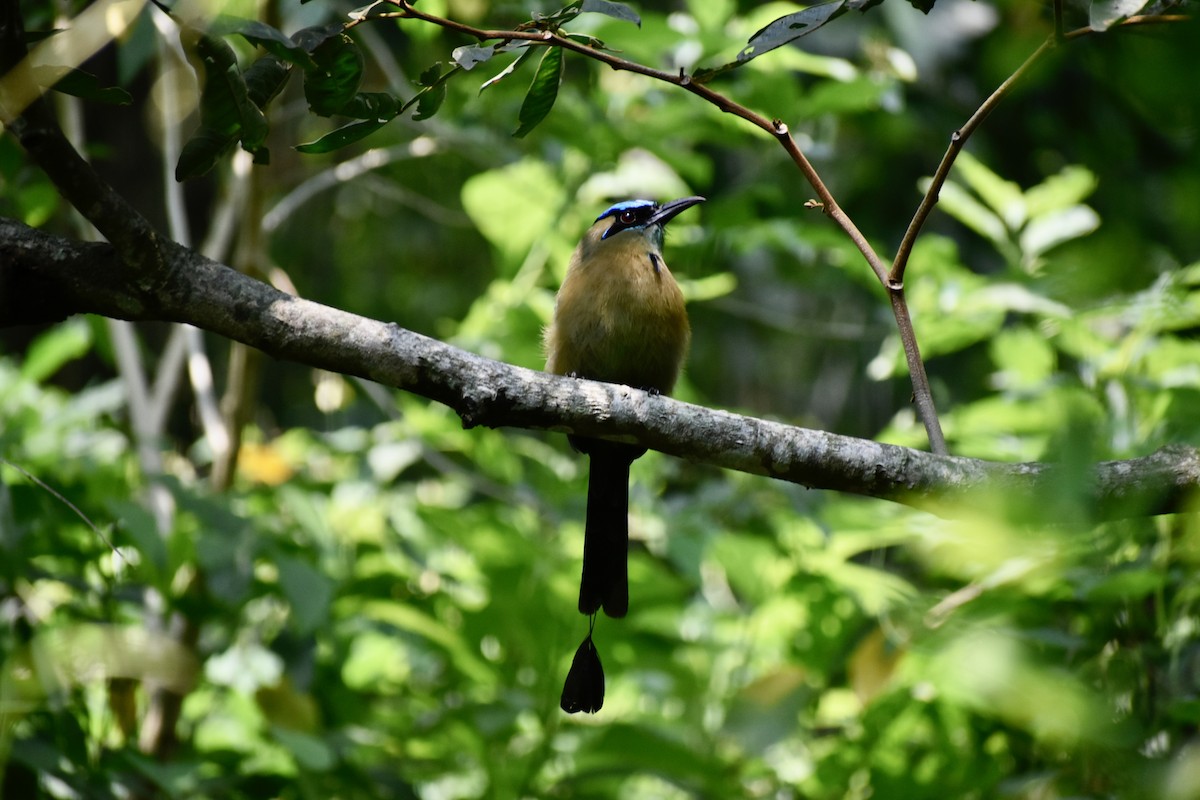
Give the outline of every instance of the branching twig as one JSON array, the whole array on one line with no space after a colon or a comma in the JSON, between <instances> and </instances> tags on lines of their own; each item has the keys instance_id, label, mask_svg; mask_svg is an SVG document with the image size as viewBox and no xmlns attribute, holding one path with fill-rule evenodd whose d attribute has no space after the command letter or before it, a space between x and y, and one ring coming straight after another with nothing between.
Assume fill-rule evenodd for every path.
<instances>
[{"instance_id":1,"label":"branching twig","mask_svg":"<svg viewBox=\"0 0 1200 800\"><path fill-rule=\"evenodd\" d=\"M14 0L0 1L0 124L13 133L66 199L113 244L128 263L148 276L165 277L160 250L160 238L150 223L127 201L95 173L66 138L43 99L37 94L29 63L19 3ZM34 98L25 106L23 98L28 95Z\"/></svg>"},{"instance_id":2,"label":"branching twig","mask_svg":"<svg viewBox=\"0 0 1200 800\"><path fill-rule=\"evenodd\" d=\"M942 188L957 157L968 139L989 115L1039 60L1060 43L1094 33L1091 28L1080 28L1064 34L1060 31L1045 41L1004 81L985 100L962 127L952 133L950 143L914 216L911 220L899 247L889 275L890 280L903 283L905 270L917 237L937 202ZM1125 26L1184 21L1187 17L1175 15L1137 16L1123 21L1120 25ZM1061 19L1056 2L1056 23L1061 25Z\"/></svg>"},{"instance_id":3,"label":"branching twig","mask_svg":"<svg viewBox=\"0 0 1200 800\"><path fill-rule=\"evenodd\" d=\"M673 73L645 66L550 31L504 30L480 29L418 10L407 0L386 0L401 9L394 16L417 19L485 41L490 40L510 41L523 40L542 46L555 46L575 52L619 70L628 71L677 86L698 96L721 110L745 120L768 133L778 141L818 196L817 204L829 218L843 230L862 255L888 293L903 344L913 386L913 395L933 452L943 454L947 451L928 380L907 309L902 283L889 280L887 267L867 239L841 207L796 142L787 126L779 119L771 120L733 101L683 73Z\"/></svg>"}]
</instances>

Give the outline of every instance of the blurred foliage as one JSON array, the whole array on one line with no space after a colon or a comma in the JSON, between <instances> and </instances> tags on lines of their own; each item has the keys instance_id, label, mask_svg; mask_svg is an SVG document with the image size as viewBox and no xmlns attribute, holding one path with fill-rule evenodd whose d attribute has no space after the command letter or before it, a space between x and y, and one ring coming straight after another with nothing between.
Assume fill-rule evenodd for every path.
<instances>
[{"instance_id":1,"label":"blurred foliage","mask_svg":"<svg viewBox=\"0 0 1200 800\"><path fill-rule=\"evenodd\" d=\"M1042 61L970 140L908 267L908 299L955 454L1067 463L1060 495L1038 525L1028 498L1006 496L938 518L887 503L821 493L648 454L633 466L630 617L595 628L609 689L600 714L565 716L557 707L562 680L587 623L575 611L584 506L584 466L556 435L464 429L451 412L412 397L286 364L267 364L232 488L211 488L211 455L186 391L178 394L154 475L131 437L130 385L117 373L113 329L94 319L0 337L0 750L4 797L419 797L1191 798L1200 795L1200 592L1200 527L1194 514L1098 523L1079 497L1088 462L1200 442L1200 147L1200 82L1183 79L1200 34L1193 21L1085 36ZM288 81L269 105L245 219L259 219L230 261L290 281L303 295L530 367L541 366L540 335L575 240L611 197L708 195L699 213L673 224L667 253L689 296L695 339L683 398L918 447L924 443L886 301L855 249L817 212L802 209L811 192L768 136L676 89L569 54L556 66L537 53L496 81L527 50L467 58L476 41L414 20L375 19L329 48L353 47L362 61L320 51L345 74ZM953 130L1054 30L1050 3L939 1L927 16L896 0L838 18L710 79L709 87L788 125L844 207L883 253L892 252ZM171 75L146 8L132 32L85 64L92 89L126 88L131 106L82 105L90 158L148 214L161 214L164 136L160 102ZM692 0L636 4L640 28L619 12L570 14L564 29L602 41L623 57L672 72L726 66L794 4ZM0 214L70 232L70 213L10 136L0 138ZM241 3L208 54L230 83L270 54L300 69L334 34L298 50L251 25ZM553 4L422 0L419 9L490 29L519 24ZM227 206L238 172L224 156L186 189L197 241ZM164 759L145 754L151 693L163 687L184 695L177 748ZM278 31L325 30L349 4L269 4L260 19ZM220 133L211 153L227 153L257 113L240 100L220 125L195 113L185 127ZM1129 3L1069 11L1068 28L1129 14ZM52 4L23 7L30 30L53 27ZM152 364L164 331L145 326L142 357ZM166 492L169 523L160 531L149 499ZM180 618L196 630L194 647L175 638ZM207 342L220 374L226 344ZM199 83L176 86L198 107ZM317 96L331 120L304 112Z\"/></svg>"}]
</instances>

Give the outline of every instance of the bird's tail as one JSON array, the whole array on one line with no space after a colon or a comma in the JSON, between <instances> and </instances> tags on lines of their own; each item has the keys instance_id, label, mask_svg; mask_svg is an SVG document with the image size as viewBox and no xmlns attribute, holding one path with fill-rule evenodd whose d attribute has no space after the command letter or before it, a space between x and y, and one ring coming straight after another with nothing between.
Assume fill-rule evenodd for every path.
<instances>
[{"instance_id":1,"label":"bird's tail","mask_svg":"<svg viewBox=\"0 0 1200 800\"><path fill-rule=\"evenodd\" d=\"M580 613L591 614L602 608L609 617L624 617L628 610L628 500L630 464L646 450L640 447L592 440L587 443L590 463L582 575L579 599Z\"/></svg>"}]
</instances>

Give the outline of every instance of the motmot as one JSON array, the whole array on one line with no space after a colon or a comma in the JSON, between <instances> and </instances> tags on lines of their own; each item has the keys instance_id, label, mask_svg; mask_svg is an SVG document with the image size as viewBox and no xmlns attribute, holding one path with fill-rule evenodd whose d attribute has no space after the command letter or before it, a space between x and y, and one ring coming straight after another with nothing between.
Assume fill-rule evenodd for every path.
<instances>
[{"instance_id":1,"label":"motmot","mask_svg":"<svg viewBox=\"0 0 1200 800\"><path fill-rule=\"evenodd\" d=\"M642 199L620 201L603 212L578 243L557 296L552 323L545 333L548 372L627 385L655 393L670 394L679 376L689 347L690 328L682 292L662 256L665 224L686 209L706 199L692 195L662 204ZM589 456L589 476L582 573L578 609L589 616L601 609L610 617L624 617L628 610L628 494L631 463L647 451L643 446L570 435L571 446Z\"/></svg>"}]
</instances>

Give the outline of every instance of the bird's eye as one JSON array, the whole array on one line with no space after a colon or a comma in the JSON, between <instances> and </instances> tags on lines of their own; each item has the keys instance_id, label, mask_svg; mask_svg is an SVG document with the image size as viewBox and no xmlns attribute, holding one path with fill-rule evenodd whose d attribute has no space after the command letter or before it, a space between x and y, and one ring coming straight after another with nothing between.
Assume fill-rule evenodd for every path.
<instances>
[{"instance_id":1,"label":"bird's eye","mask_svg":"<svg viewBox=\"0 0 1200 800\"><path fill-rule=\"evenodd\" d=\"M631 210L625 210L620 213L619 220L622 224L633 224L637 219L637 215L635 211Z\"/></svg>"}]
</instances>

